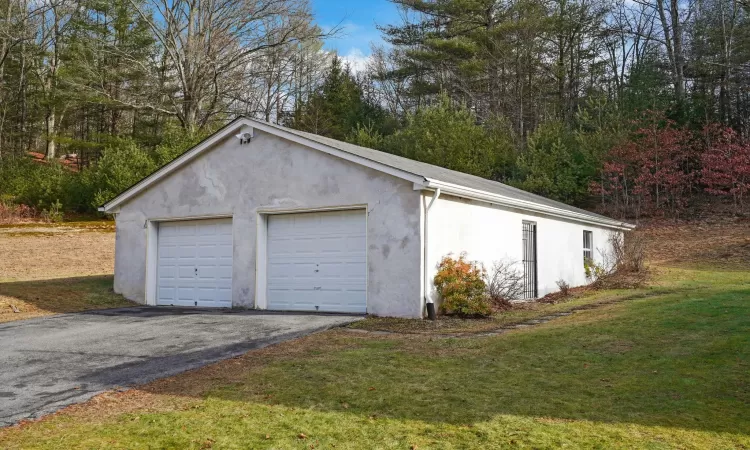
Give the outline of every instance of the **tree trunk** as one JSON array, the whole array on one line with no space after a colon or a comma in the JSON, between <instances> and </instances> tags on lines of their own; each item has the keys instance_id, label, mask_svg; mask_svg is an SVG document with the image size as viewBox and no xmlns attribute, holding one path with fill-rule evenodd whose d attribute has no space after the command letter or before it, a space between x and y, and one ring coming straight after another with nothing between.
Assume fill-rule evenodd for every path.
<instances>
[{"instance_id":1,"label":"tree trunk","mask_svg":"<svg viewBox=\"0 0 750 450\"><path fill-rule=\"evenodd\" d=\"M683 49L682 26L679 15L679 0L670 0L670 10L671 14L673 38L674 52L675 78L675 92L677 103L681 106L684 99L684 60Z\"/></svg>"},{"instance_id":2,"label":"tree trunk","mask_svg":"<svg viewBox=\"0 0 750 450\"><path fill-rule=\"evenodd\" d=\"M664 42L671 67L673 86L674 86L676 103L681 107L684 95L684 86L682 44L682 29L679 17L679 5L678 0L670 0L669 11L669 18L665 7L664 0L657 0L657 8L664 35Z\"/></svg>"},{"instance_id":3,"label":"tree trunk","mask_svg":"<svg viewBox=\"0 0 750 450\"><path fill-rule=\"evenodd\" d=\"M46 125L46 159L49 161L56 159L56 142L54 136L56 132L56 115L54 110L50 110L47 115L45 119Z\"/></svg>"}]
</instances>

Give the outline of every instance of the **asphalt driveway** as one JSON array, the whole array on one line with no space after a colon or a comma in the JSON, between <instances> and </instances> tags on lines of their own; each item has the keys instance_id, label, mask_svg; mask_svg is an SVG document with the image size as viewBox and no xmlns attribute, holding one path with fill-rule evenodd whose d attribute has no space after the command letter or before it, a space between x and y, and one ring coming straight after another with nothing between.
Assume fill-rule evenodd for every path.
<instances>
[{"instance_id":1,"label":"asphalt driveway","mask_svg":"<svg viewBox=\"0 0 750 450\"><path fill-rule=\"evenodd\" d=\"M141 307L70 314L0 324L0 426L12 424L26 418L36 418L70 404L83 401L105 390L144 383L238 355L244 352L351 322L360 318L356 316L259 312L249 311L160 308Z\"/></svg>"}]
</instances>

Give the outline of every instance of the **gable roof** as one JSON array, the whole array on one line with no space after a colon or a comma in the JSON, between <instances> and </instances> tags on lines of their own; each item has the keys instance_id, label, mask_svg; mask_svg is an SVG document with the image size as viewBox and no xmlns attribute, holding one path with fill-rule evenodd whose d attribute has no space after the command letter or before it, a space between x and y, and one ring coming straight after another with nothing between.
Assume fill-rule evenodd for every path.
<instances>
[{"instance_id":1,"label":"gable roof","mask_svg":"<svg viewBox=\"0 0 750 450\"><path fill-rule=\"evenodd\" d=\"M243 127L251 127L389 174L415 183L415 189L441 190L443 193L568 219L619 229L633 229L634 225L597 214L491 180L394 155L388 153L253 119L238 118L180 156L126 190L98 209L104 212L110 212L118 206L209 149L215 144Z\"/></svg>"}]
</instances>

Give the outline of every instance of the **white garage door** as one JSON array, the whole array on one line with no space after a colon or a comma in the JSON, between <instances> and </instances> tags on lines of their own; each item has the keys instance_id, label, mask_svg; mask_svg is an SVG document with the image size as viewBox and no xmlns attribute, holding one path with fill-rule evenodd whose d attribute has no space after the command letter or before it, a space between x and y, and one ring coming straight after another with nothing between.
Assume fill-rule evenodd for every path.
<instances>
[{"instance_id":1,"label":"white garage door","mask_svg":"<svg viewBox=\"0 0 750 450\"><path fill-rule=\"evenodd\" d=\"M232 223L231 219L164 222L159 224L157 245L158 249L157 282L157 305L193 306L206 307L231 307L232 261Z\"/></svg>"},{"instance_id":2,"label":"white garage door","mask_svg":"<svg viewBox=\"0 0 750 450\"><path fill-rule=\"evenodd\" d=\"M270 216L268 222L268 310L279 310L366 313L366 216L364 210L275 215Z\"/></svg>"}]
</instances>

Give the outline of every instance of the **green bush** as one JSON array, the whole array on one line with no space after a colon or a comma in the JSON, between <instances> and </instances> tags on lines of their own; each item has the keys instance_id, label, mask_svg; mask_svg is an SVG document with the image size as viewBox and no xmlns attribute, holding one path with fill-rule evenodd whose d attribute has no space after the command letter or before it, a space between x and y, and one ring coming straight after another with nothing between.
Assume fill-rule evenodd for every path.
<instances>
[{"instance_id":1,"label":"green bush","mask_svg":"<svg viewBox=\"0 0 750 450\"><path fill-rule=\"evenodd\" d=\"M12 198L13 203L37 207L41 209L61 200L65 203L67 186L71 183L74 174L56 162L48 164L40 164L25 158L8 159L0 160L0 194Z\"/></svg>"},{"instance_id":2,"label":"green bush","mask_svg":"<svg viewBox=\"0 0 750 450\"><path fill-rule=\"evenodd\" d=\"M192 147L199 143L202 139L210 134L211 129L201 133L193 134L187 133L184 129L174 126L168 126L163 130L161 143L157 145L153 153L152 157L157 167L160 167L170 162Z\"/></svg>"},{"instance_id":3,"label":"green bush","mask_svg":"<svg viewBox=\"0 0 750 450\"><path fill-rule=\"evenodd\" d=\"M157 169L157 165L149 153L139 147L132 140L123 140L106 148L97 162L93 166L86 169L81 174L82 192L86 192L90 199L89 205L94 210Z\"/></svg>"},{"instance_id":4,"label":"green bush","mask_svg":"<svg viewBox=\"0 0 750 450\"><path fill-rule=\"evenodd\" d=\"M41 217L43 221L53 223L57 223L62 222L64 218L64 214L62 210L63 206L58 200L51 204L50 204L49 208L42 210Z\"/></svg>"},{"instance_id":5,"label":"green bush","mask_svg":"<svg viewBox=\"0 0 750 450\"><path fill-rule=\"evenodd\" d=\"M442 299L442 303L440 307L442 313L466 316L486 316L492 313L491 302L487 294L486 285L484 280L486 275L485 270L482 265L474 261L467 261L466 254L462 253L458 258L453 258L450 254L442 258L438 266L438 271L434 278L435 287Z\"/></svg>"},{"instance_id":6,"label":"green bush","mask_svg":"<svg viewBox=\"0 0 750 450\"><path fill-rule=\"evenodd\" d=\"M489 128L479 125L476 117L468 108L452 106L447 97L443 96L437 105L419 110L408 117L406 127L393 134L383 138L381 148L389 153L486 178L498 178L510 172L516 155L513 137L509 128L500 120L492 120ZM357 143L369 146L368 138L378 142L371 134L358 130Z\"/></svg>"},{"instance_id":7,"label":"green bush","mask_svg":"<svg viewBox=\"0 0 750 450\"><path fill-rule=\"evenodd\" d=\"M203 135L191 135L175 127L168 127L164 130L161 142L155 149L147 150L132 139L112 137L108 138L100 157L91 165L78 172L74 172L56 162L41 164L23 156L19 157L0 159L0 195L7 204L31 206L37 211L46 211L50 221L60 219L63 211L73 211L82 213L95 212L97 208L157 169L183 153L198 142Z\"/></svg>"},{"instance_id":8,"label":"green bush","mask_svg":"<svg viewBox=\"0 0 750 450\"><path fill-rule=\"evenodd\" d=\"M568 203L579 203L588 193L588 187L593 168L586 156L582 151L574 133L558 122L550 122L541 125L529 138L526 149L519 159L518 164L522 181L516 184L522 189L554 199Z\"/></svg>"}]
</instances>

